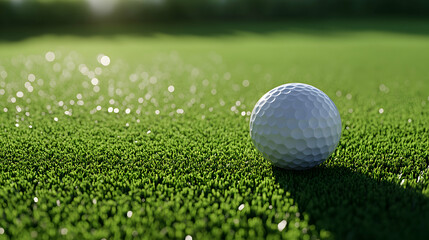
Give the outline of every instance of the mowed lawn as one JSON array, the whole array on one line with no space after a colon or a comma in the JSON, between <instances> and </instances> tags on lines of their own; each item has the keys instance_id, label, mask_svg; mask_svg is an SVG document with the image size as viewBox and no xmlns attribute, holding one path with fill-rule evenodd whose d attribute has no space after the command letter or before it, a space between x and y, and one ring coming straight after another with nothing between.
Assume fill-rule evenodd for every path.
<instances>
[{"instance_id":1,"label":"mowed lawn","mask_svg":"<svg viewBox=\"0 0 429 240\"><path fill-rule=\"evenodd\" d=\"M133 26L126 30L90 27L83 28L23 29L8 30L0 36L0 239L166 239L327 239L424 239L429 232L429 21L340 21L292 23L177 24L173 26ZM313 170L296 172L275 168L254 148L249 135L249 118L254 105L263 94L276 86L292 82L301 82L313 85L331 97L341 114L343 129L339 146L326 162Z\"/></svg>"}]
</instances>

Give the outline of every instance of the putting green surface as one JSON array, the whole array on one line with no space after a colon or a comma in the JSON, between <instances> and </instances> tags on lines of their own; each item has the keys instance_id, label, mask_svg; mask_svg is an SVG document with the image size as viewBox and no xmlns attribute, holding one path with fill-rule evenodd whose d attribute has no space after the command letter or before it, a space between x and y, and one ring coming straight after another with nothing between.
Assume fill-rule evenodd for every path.
<instances>
[{"instance_id":1,"label":"putting green surface","mask_svg":"<svg viewBox=\"0 0 429 240\"><path fill-rule=\"evenodd\" d=\"M422 239L429 235L429 22L334 22L295 24L294 23L181 25L162 29L139 27L117 33L85 29L58 29L49 31L15 30L1 37L0 48L0 239L128 239L132 238L157 239L173 238L182 239L321 239ZM291 82L301 82L313 85L325 92L335 103L342 117L343 131L339 146L325 163L309 171L295 172L275 168L254 148L248 133L249 118L254 105L264 93L279 85ZM32 32L26 36L22 31Z\"/></svg>"}]
</instances>

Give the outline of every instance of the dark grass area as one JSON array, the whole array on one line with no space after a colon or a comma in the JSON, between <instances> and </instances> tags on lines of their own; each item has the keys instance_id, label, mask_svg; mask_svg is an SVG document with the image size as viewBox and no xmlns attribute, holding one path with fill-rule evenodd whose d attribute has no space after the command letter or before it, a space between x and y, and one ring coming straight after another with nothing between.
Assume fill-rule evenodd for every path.
<instances>
[{"instance_id":1,"label":"dark grass area","mask_svg":"<svg viewBox=\"0 0 429 240\"><path fill-rule=\"evenodd\" d=\"M277 182L286 190L290 191L292 198L296 201L303 211L309 214L311 222L321 229L326 229L332 232L335 237L340 239L423 239L429 234L429 198L413 188L403 188L390 182L375 179L349 168L334 166L336 167L321 168L304 172L289 172L277 168L273 170Z\"/></svg>"},{"instance_id":2,"label":"dark grass area","mask_svg":"<svg viewBox=\"0 0 429 240\"><path fill-rule=\"evenodd\" d=\"M338 34L350 34L364 32L380 32L418 35L425 36L429 34L429 29L428 20L419 18L414 19L382 18L365 19L359 18L333 18L335 19L307 20L257 21L244 21L240 20L232 21L204 21L200 22L184 21L180 21L172 23L143 23L137 24L133 23L125 25L106 24L100 23L57 26L4 26L4 31L0 32L0 41L7 42L24 40L28 38L46 35L63 36L77 36L82 37L101 36L106 38L110 38L122 35L139 37L154 37L160 34L176 36L203 36L210 37L234 35L242 33L247 33L263 35L268 34L282 33L297 34L304 34L320 36L330 36Z\"/></svg>"}]
</instances>

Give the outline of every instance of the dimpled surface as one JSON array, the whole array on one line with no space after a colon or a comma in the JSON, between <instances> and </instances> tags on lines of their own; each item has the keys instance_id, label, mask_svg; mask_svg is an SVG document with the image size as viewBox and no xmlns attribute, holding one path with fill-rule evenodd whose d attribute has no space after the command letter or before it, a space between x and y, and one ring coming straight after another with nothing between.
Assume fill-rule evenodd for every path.
<instances>
[{"instance_id":1,"label":"dimpled surface","mask_svg":"<svg viewBox=\"0 0 429 240\"><path fill-rule=\"evenodd\" d=\"M299 83L291 83L282 85L271 90L267 93L258 101L253 110L250 121L250 132L253 143L260 152L275 165L282 168L297 170L303 170L311 168L318 165L327 159L337 146L341 135L341 119L338 111L335 105L329 97L320 90L310 85Z\"/></svg>"}]
</instances>

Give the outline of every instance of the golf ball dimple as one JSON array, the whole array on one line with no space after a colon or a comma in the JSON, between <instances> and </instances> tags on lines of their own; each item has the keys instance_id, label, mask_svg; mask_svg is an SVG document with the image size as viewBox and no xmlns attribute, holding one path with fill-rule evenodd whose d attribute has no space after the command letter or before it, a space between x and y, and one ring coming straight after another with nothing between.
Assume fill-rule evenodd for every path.
<instances>
[{"instance_id":1,"label":"golf ball dimple","mask_svg":"<svg viewBox=\"0 0 429 240\"><path fill-rule=\"evenodd\" d=\"M282 85L271 90L262 97L256 104L252 112L250 120L250 135L255 146L263 155L275 165L282 168L296 170L305 170L316 166L322 163L330 156L337 146L339 142L342 128L340 115L333 101L324 93L320 90L310 85L299 83L291 83Z\"/></svg>"}]
</instances>

